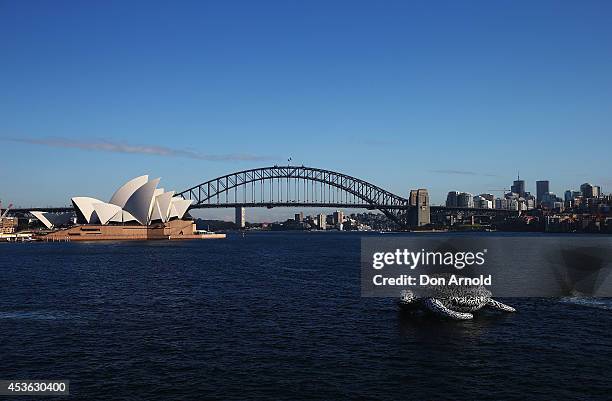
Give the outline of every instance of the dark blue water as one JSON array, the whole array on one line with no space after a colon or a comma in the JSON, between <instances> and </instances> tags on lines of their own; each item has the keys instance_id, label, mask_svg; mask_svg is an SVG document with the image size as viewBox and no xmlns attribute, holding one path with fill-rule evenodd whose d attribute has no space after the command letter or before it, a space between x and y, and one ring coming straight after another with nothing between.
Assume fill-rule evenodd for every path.
<instances>
[{"instance_id":1,"label":"dark blue water","mask_svg":"<svg viewBox=\"0 0 612 401\"><path fill-rule=\"evenodd\" d=\"M0 379L70 379L71 398L168 400L173 399L387 399L609 399L612 389L612 304L604 300L596 303L566 300L508 299L520 312L512 315L479 314L474 321L458 322L400 316L392 300L360 298L359 235L339 233L260 233L214 241L104 243L0 244Z\"/></svg>"}]
</instances>

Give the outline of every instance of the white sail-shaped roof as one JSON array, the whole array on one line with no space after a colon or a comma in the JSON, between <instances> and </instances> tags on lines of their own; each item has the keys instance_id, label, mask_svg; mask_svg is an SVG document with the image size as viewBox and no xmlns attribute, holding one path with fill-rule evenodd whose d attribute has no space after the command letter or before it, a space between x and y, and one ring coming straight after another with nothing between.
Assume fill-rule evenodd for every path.
<instances>
[{"instance_id":1,"label":"white sail-shaped roof","mask_svg":"<svg viewBox=\"0 0 612 401\"><path fill-rule=\"evenodd\" d=\"M149 213L148 212L149 217L149 221L150 221L154 220L152 216L155 208L156 200L157 196L158 196L164 193L164 189L162 188L156 188L153 194L153 200L151 203Z\"/></svg>"},{"instance_id":2,"label":"white sail-shaped roof","mask_svg":"<svg viewBox=\"0 0 612 401\"><path fill-rule=\"evenodd\" d=\"M49 229L58 226L64 225L70 222L73 216L73 213L56 213L37 211L30 211L30 213L45 225Z\"/></svg>"},{"instance_id":3,"label":"white sail-shaped roof","mask_svg":"<svg viewBox=\"0 0 612 401\"><path fill-rule=\"evenodd\" d=\"M89 197L79 197L71 198L80 220L84 220L89 224L99 224L137 222L143 225L149 225L153 220L167 222L172 218L183 218L192 203L191 199L187 200L174 196L174 191L165 192L163 188L157 188L160 178L148 182L148 174L135 178L122 185L114 194L108 204L98 199ZM41 212L36 213L46 226L54 223Z\"/></svg>"},{"instance_id":4,"label":"white sail-shaped roof","mask_svg":"<svg viewBox=\"0 0 612 401\"><path fill-rule=\"evenodd\" d=\"M116 205L123 209L129 199L139 188L147 183L148 179L148 175L144 175L135 178L129 181L119 188L114 194L110 200L109 203Z\"/></svg>"},{"instance_id":5,"label":"white sail-shaped roof","mask_svg":"<svg viewBox=\"0 0 612 401\"><path fill-rule=\"evenodd\" d=\"M123 209L128 212L136 218L138 222L144 225L148 225L150 218L151 205L154 200L153 196L156 188L160 180L159 177L146 183L136 190L127 201Z\"/></svg>"},{"instance_id":6,"label":"white sail-shaped roof","mask_svg":"<svg viewBox=\"0 0 612 401\"><path fill-rule=\"evenodd\" d=\"M93 206L97 215L98 219L99 219L101 224L105 225L114 217L119 214L120 215L122 209L118 206L113 204L107 203L94 203Z\"/></svg>"},{"instance_id":7,"label":"white sail-shaped roof","mask_svg":"<svg viewBox=\"0 0 612 401\"><path fill-rule=\"evenodd\" d=\"M97 203L105 203L99 199L88 197L74 197L70 200L72 200L74 206L81 214L88 224L94 223L98 222L97 214L95 213L95 209L93 205Z\"/></svg>"},{"instance_id":8,"label":"white sail-shaped roof","mask_svg":"<svg viewBox=\"0 0 612 401\"><path fill-rule=\"evenodd\" d=\"M169 218L170 209L172 197L174 195L174 191L169 191L156 196L150 220L152 221L156 220L160 220L163 222L167 222Z\"/></svg>"},{"instance_id":9,"label":"white sail-shaped roof","mask_svg":"<svg viewBox=\"0 0 612 401\"><path fill-rule=\"evenodd\" d=\"M53 223L50 222L45 215L45 212L39 211L30 211L30 213L40 221L49 229L53 228Z\"/></svg>"},{"instance_id":10,"label":"white sail-shaped roof","mask_svg":"<svg viewBox=\"0 0 612 401\"><path fill-rule=\"evenodd\" d=\"M170 213L169 218L178 217L179 219L183 218L189 207L193 202L193 200L186 200L180 197L173 197L171 201Z\"/></svg>"},{"instance_id":11,"label":"white sail-shaped roof","mask_svg":"<svg viewBox=\"0 0 612 401\"><path fill-rule=\"evenodd\" d=\"M163 194L157 197L156 200L159 207L163 222L167 222L170 217L170 210L173 196L175 192L171 191Z\"/></svg>"},{"instance_id":12,"label":"white sail-shaped roof","mask_svg":"<svg viewBox=\"0 0 612 401\"><path fill-rule=\"evenodd\" d=\"M150 215L150 221L153 222L153 221L162 220L161 213L159 206L157 202L154 202L153 204L152 211Z\"/></svg>"},{"instance_id":13,"label":"white sail-shaped roof","mask_svg":"<svg viewBox=\"0 0 612 401\"><path fill-rule=\"evenodd\" d=\"M121 213L116 214L113 218L110 219L110 222L125 223L130 222L137 221L137 219L129 213L121 209Z\"/></svg>"}]
</instances>

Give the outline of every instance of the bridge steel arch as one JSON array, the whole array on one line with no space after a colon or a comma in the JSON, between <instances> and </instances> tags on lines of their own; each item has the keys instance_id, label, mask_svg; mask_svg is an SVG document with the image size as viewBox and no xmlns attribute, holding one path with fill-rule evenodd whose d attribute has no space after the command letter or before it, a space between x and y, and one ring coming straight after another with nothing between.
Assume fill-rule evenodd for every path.
<instances>
[{"instance_id":1,"label":"bridge steel arch","mask_svg":"<svg viewBox=\"0 0 612 401\"><path fill-rule=\"evenodd\" d=\"M176 196L195 201L189 209L239 206L250 207L302 206L337 207L378 209L401 227L407 227L408 199L401 197L368 182L342 173L317 168L289 165L257 168L241 171L215 178L180 192Z\"/></svg>"}]
</instances>

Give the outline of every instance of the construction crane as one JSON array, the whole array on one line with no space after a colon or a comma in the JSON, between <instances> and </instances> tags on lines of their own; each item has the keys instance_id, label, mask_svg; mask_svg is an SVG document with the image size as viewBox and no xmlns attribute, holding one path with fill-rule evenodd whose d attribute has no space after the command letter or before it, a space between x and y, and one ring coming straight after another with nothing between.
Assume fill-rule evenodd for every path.
<instances>
[{"instance_id":1,"label":"construction crane","mask_svg":"<svg viewBox=\"0 0 612 401\"><path fill-rule=\"evenodd\" d=\"M7 208L0 216L0 219L3 219L8 213L8 212L13 205L14 204L9 204ZM1 205L1 201L0 204L0 212L2 207Z\"/></svg>"},{"instance_id":2,"label":"construction crane","mask_svg":"<svg viewBox=\"0 0 612 401\"><path fill-rule=\"evenodd\" d=\"M486 191L493 192L499 192L503 195L504 195L509 192L511 192L511 189L509 188L505 189L489 189Z\"/></svg>"}]
</instances>

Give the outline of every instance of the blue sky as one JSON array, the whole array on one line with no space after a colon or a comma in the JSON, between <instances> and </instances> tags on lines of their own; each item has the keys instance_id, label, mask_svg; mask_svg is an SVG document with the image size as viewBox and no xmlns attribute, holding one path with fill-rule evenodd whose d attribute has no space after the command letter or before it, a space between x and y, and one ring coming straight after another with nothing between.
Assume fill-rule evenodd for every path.
<instances>
[{"instance_id":1,"label":"blue sky","mask_svg":"<svg viewBox=\"0 0 612 401\"><path fill-rule=\"evenodd\" d=\"M0 198L24 206L65 205L72 195L86 195L107 199L118 185L138 174L161 176L164 187L179 190L239 169L284 163L290 155L296 163L335 170L365 179L404 196L410 188L427 187L435 204L443 201L449 189L479 193L508 187L519 169L529 189L535 193L535 179L551 179L551 189L558 193L590 180L610 192L612 105L612 3L605 1L552 1L372 2L344 1L214 2L42 1L12 2L0 0L0 144L2 151Z\"/></svg>"}]
</instances>

